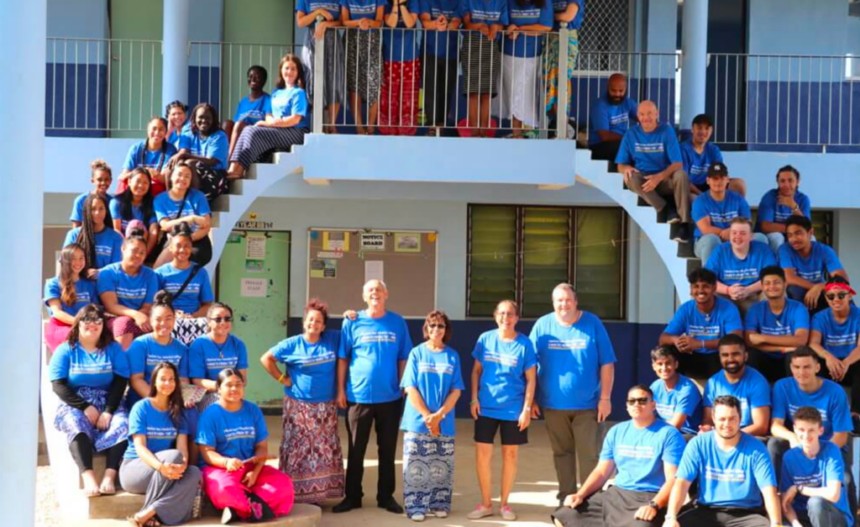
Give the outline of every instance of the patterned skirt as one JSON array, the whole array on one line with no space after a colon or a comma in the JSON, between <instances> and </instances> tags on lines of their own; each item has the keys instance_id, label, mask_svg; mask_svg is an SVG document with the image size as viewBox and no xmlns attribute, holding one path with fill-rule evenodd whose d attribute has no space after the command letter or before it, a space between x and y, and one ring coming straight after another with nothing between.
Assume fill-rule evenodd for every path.
<instances>
[{"instance_id":1,"label":"patterned skirt","mask_svg":"<svg viewBox=\"0 0 860 527\"><path fill-rule=\"evenodd\" d=\"M496 95L497 81L501 67L501 54L497 42L491 41L476 31L471 31L466 33L460 52L460 62L464 70L464 91L468 94L485 94Z\"/></svg>"},{"instance_id":2,"label":"patterned skirt","mask_svg":"<svg viewBox=\"0 0 860 527\"><path fill-rule=\"evenodd\" d=\"M348 91L355 92L364 99L364 103L368 105L378 100L381 81L381 33L376 30L370 30L348 29L346 33L346 78Z\"/></svg>"},{"instance_id":3,"label":"patterned skirt","mask_svg":"<svg viewBox=\"0 0 860 527\"><path fill-rule=\"evenodd\" d=\"M194 318L177 318L172 335L173 338L178 340L189 347L193 341L205 334L208 328L208 322L206 317L198 317Z\"/></svg>"},{"instance_id":4,"label":"patterned skirt","mask_svg":"<svg viewBox=\"0 0 860 527\"><path fill-rule=\"evenodd\" d=\"M343 38L339 34L337 29L330 28L325 32L324 53L325 74L324 83L324 105L327 106L334 103L341 103L344 99L345 75L345 54ZM305 88L309 100L312 104L315 86L313 71L316 42L314 35L316 22L307 29L302 52L302 60L305 71Z\"/></svg>"},{"instance_id":5,"label":"patterned skirt","mask_svg":"<svg viewBox=\"0 0 860 527\"><path fill-rule=\"evenodd\" d=\"M96 452L103 451L128 439L128 415L123 404L114 412L108 430L98 430L89 422L83 411L60 402L54 422L55 429L64 433L69 444L78 434L83 433L87 435L93 443ZM83 386L77 389L78 395L94 407L101 413L106 406L107 391L102 389Z\"/></svg>"},{"instance_id":6,"label":"patterned skirt","mask_svg":"<svg viewBox=\"0 0 860 527\"><path fill-rule=\"evenodd\" d=\"M279 469L289 475L293 482L296 503L317 503L330 499L340 498L344 496L344 474L343 459L337 427L337 408L334 402L310 403L284 397L283 406L283 437L280 447Z\"/></svg>"},{"instance_id":7,"label":"patterned skirt","mask_svg":"<svg viewBox=\"0 0 860 527\"><path fill-rule=\"evenodd\" d=\"M558 93L558 83L559 37L558 33L549 33L544 50L544 78L546 89L546 100L545 105L547 113L557 103ZM568 52L567 71L568 95L572 95L570 79L574 76L576 58L578 54L579 45L578 30L570 30L568 33Z\"/></svg>"},{"instance_id":8,"label":"patterned skirt","mask_svg":"<svg viewBox=\"0 0 860 527\"><path fill-rule=\"evenodd\" d=\"M403 442L403 463L404 507L408 517L418 513L426 514L431 511L443 510L447 512L451 511L454 463L454 438L443 436L437 437L411 432L405 432Z\"/></svg>"}]
</instances>

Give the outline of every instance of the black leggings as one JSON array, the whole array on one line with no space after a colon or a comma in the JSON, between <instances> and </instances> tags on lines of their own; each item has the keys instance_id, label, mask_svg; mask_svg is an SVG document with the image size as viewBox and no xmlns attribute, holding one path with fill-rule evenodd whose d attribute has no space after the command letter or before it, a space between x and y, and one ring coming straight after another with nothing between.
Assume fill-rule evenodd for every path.
<instances>
[{"instance_id":1,"label":"black leggings","mask_svg":"<svg viewBox=\"0 0 860 527\"><path fill-rule=\"evenodd\" d=\"M90 438L84 433L79 433L71 442L69 446L70 452L78 467L81 473L85 471L93 469L93 444ZM127 441L122 441L106 450L106 468L111 469L118 470L127 446Z\"/></svg>"}]
</instances>

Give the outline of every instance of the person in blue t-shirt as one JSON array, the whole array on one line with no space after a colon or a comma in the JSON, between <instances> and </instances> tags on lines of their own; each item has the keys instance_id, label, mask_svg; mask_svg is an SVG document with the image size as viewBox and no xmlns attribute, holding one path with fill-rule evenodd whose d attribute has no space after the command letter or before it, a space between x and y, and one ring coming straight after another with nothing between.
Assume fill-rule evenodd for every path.
<instances>
[{"instance_id":1,"label":"person in blue t-shirt","mask_svg":"<svg viewBox=\"0 0 860 527\"><path fill-rule=\"evenodd\" d=\"M743 196L727 188L729 180L728 169L724 163L712 163L709 169L707 180L709 188L707 192L700 194L694 201L692 207L692 218L695 223L695 237L694 254L704 262L708 262L711 254L722 242L729 240L731 221L735 218L740 217L749 219L751 215L750 207ZM759 232L752 235L752 241L767 243L766 237Z\"/></svg>"},{"instance_id":2,"label":"person in blue t-shirt","mask_svg":"<svg viewBox=\"0 0 860 527\"><path fill-rule=\"evenodd\" d=\"M608 78L606 93L602 96L592 105L589 116L589 133L588 146L592 153L592 158L615 162L623 137L628 130L637 123L638 103L627 95L628 81L625 75L621 73L614 73Z\"/></svg>"},{"instance_id":3,"label":"person in blue t-shirt","mask_svg":"<svg viewBox=\"0 0 860 527\"><path fill-rule=\"evenodd\" d=\"M847 280L848 276L835 251L830 247L814 240L814 231L811 220L807 216L792 215L786 220L785 229L787 242L781 245L779 251L779 264L785 269L788 286L788 297L802 302L814 313L828 307L824 297L825 282L831 277L840 276Z\"/></svg>"},{"instance_id":4,"label":"person in blue t-shirt","mask_svg":"<svg viewBox=\"0 0 860 527\"><path fill-rule=\"evenodd\" d=\"M801 346L789 355L791 377L780 380L773 385L772 398L772 419L770 431L772 437L768 441L768 450L779 478L784 453L790 449L799 445L798 437L791 429L798 407L814 407L820 414L822 429L821 438L831 442L841 449L847 444L849 434L853 429L847 394L836 382L821 378L818 374L821 367L814 351L806 346Z\"/></svg>"},{"instance_id":5,"label":"person in blue t-shirt","mask_svg":"<svg viewBox=\"0 0 860 527\"><path fill-rule=\"evenodd\" d=\"M263 414L257 405L245 399L245 377L236 369L229 368L221 371L216 382L216 388L219 394L219 401L206 409L200 418L196 441L205 464L203 468L202 488L215 508L222 511L222 523L228 523L233 520L258 522L288 515L293 507L294 499L292 482L290 476L268 465L268 432Z\"/></svg>"},{"instance_id":6,"label":"person in blue t-shirt","mask_svg":"<svg viewBox=\"0 0 860 527\"><path fill-rule=\"evenodd\" d=\"M658 378L650 386L656 406L657 416L686 435L698 433L702 417L702 397L697 385L687 377L678 373L678 351L673 346L658 346L651 351L651 365Z\"/></svg>"},{"instance_id":7,"label":"person in blue t-shirt","mask_svg":"<svg viewBox=\"0 0 860 527\"><path fill-rule=\"evenodd\" d=\"M448 125L448 118L453 106L451 98L454 92L458 76L457 72L458 64L457 59L459 48L459 34L457 30L461 24L458 0L420 0L419 16L424 33L424 46L422 54L422 85L424 100L423 110L426 124L430 126L429 135L435 136L443 134L441 128Z\"/></svg>"},{"instance_id":8,"label":"person in blue t-shirt","mask_svg":"<svg viewBox=\"0 0 860 527\"><path fill-rule=\"evenodd\" d=\"M341 17L341 7L338 0L298 0L295 5L297 27L306 28L301 54L304 72L305 87L309 100L314 101L315 78L314 67L317 41L324 45L324 71L319 72L322 81L323 99L325 115L323 133L337 133L337 118L345 96L346 79L345 74L345 52L344 41L338 30L342 26Z\"/></svg>"},{"instance_id":9,"label":"person in blue t-shirt","mask_svg":"<svg viewBox=\"0 0 860 527\"><path fill-rule=\"evenodd\" d=\"M810 323L808 312L803 304L785 297L786 286L784 270L775 265L761 269L760 278L764 300L752 305L746 313L745 324L745 337L751 357L751 363L772 383L786 376L787 368L786 357L795 349L808 343Z\"/></svg>"},{"instance_id":10,"label":"person in blue t-shirt","mask_svg":"<svg viewBox=\"0 0 860 527\"><path fill-rule=\"evenodd\" d=\"M86 259L80 246L73 244L64 247L59 257L60 271L57 276L46 280L43 300L49 311L50 319L44 331L44 338L50 352L65 341L72 327L75 315L84 307L91 303L99 303L95 282L86 278L82 274L86 266Z\"/></svg>"},{"instance_id":11,"label":"person in blue t-shirt","mask_svg":"<svg viewBox=\"0 0 860 527\"><path fill-rule=\"evenodd\" d=\"M403 449L404 499L407 517L415 521L422 521L427 515L444 518L450 513L453 490L455 421L454 408L465 386L462 378L459 353L446 345L452 334L450 320L443 311L433 310L425 319L423 330L425 341L410 352L400 386L405 390L407 398L400 429L404 431ZM428 467L432 467L432 477L428 477Z\"/></svg>"},{"instance_id":12,"label":"person in blue t-shirt","mask_svg":"<svg viewBox=\"0 0 860 527\"><path fill-rule=\"evenodd\" d=\"M279 62L277 88L271 95L271 104L265 109L266 118L244 129L230 157L228 176L229 180L243 178L248 167L261 159L264 154L272 150L285 151L294 145L303 143L305 134L309 131L308 100L304 89L302 63L296 55L286 54Z\"/></svg>"},{"instance_id":13,"label":"person in blue t-shirt","mask_svg":"<svg viewBox=\"0 0 860 527\"><path fill-rule=\"evenodd\" d=\"M670 224L681 223L681 225L673 228L672 239L683 243L689 239L690 205L689 179L684 171L679 144L674 130L668 124L660 124L658 120L659 112L656 104L651 101L644 101L638 105L637 115L639 124L628 129L622 140L615 160L628 188L657 210L662 219ZM674 206L666 200L674 198Z\"/></svg>"},{"instance_id":14,"label":"person in blue t-shirt","mask_svg":"<svg viewBox=\"0 0 860 527\"><path fill-rule=\"evenodd\" d=\"M188 133L190 129L190 124L187 113L189 108L182 102L178 100L174 100L167 104L165 110L165 118L168 123L166 140L178 150L179 146L179 140L182 135Z\"/></svg>"},{"instance_id":15,"label":"person in blue t-shirt","mask_svg":"<svg viewBox=\"0 0 860 527\"><path fill-rule=\"evenodd\" d=\"M800 172L790 164L779 168L776 176L777 188L768 190L762 197L758 207L756 231L764 233L767 237L773 252L777 253L786 238L786 222L792 216L802 216L811 219L811 202L807 195L798 190L800 178Z\"/></svg>"},{"instance_id":16,"label":"person in blue t-shirt","mask_svg":"<svg viewBox=\"0 0 860 527\"><path fill-rule=\"evenodd\" d=\"M150 192L152 181L149 173L144 167L138 167L132 170L127 182L127 188L122 192L114 196L109 205L109 209L113 224L113 229L123 237L128 232L130 223L135 220L139 221L144 227L145 238L147 242L147 256L151 254L159 241L160 231L153 205L153 197Z\"/></svg>"},{"instance_id":17,"label":"person in blue t-shirt","mask_svg":"<svg viewBox=\"0 0 860 527\"><path fill-rule=\"evenodd\" d=\"M212 248L209 232L211 228L211 209L204 194L199 190L191 187L193 176L192 167L184 162L180 162L174 168L170 176L168 191L161 194L154 199L153 207L162 233L171 234L178 228L185 224L190 227L193 246L191 260L201 266L205 266L212 258ZM170 244L166 244L153 265L157 268L169 262L174 258L170 248Z\"/></svg>"},{"instance_id":18,"label":"person in blue t-shirt","mask_svg":"<svg viewBox=\"0 0 860 527\"><path fill-rule=\"evenodd\" d=\"M682 304L664 330L659 339L659 345L674 346L679 352L679 370L690 377L699 378L708 378L721 369L717 347L719 339L730 333L743 335L743 324L736 306L732 303L715 295L717 278L713 272L704 268L692 270L688 275L691 300Z\"/></svg>"},{"instance_id":19,"label":"person in blue t-shirt","mask_svg":"<svg viewBox=\"0 0 860 527\"><path fill-rule=\"evenodd\" d=\"M466 517L470 519L479 519L494 514L491 499L491 464L495 434L499 431L502 445L502 479L500 500L501 504L500 513L504 520L513 521L517 516L508 503L509 494L514 484L519 446L528 442L528 429L532 416L536 379L537 358L532 341L515 329L519 318L519 307L513 300L503 300L495 307L494 316L498 329L485 332L478 339L472 353L474 361L471 377L471 415L475 421L474 438L476 449L476 465L482 501Z\"/></svg>"},{"instance_id":20,"label":"person in blue t-shirt","mask_svg":"<svg viewBox=\"0 0 860 527\"><path fill-rule=\"evenodd\" d=\"M216 381L220 372L226 368L232 368L238 370L243 376L247 376L248 360L248 354L246 344L241 339L232 333L233 311L231 307L225 303L216 301L211 304L206 314L208 325L208 332L194 340L191 344L189 350L189 375L193 383L206 389L210 393L202 399L198 406L201 412L217 399Z\"/></svg>"},{"instance_id":21,"label":"person in blue t-shirt","mask_svg":"<svg viewBox=\"0 0 860 527\"><path fill-rule=\"evenodd\" d=\"M714 430L697 436L688 443L675 476L663 527L699 526L718 527L767 527L783 525L776 478L765 447L758 439L740 430L741 403L734 396L724 395L713 400ZM685 505L692 482L698 482L698 498Z\"/></svg>"},{"instance_id":22,"label":"person in blue t-shirt","mask_svg":"<svg viewBox=\"0 0 860 527\"><path fill-rule=\"evenodd\" d=\"M81 227L83 221L84 211L84 202L89 195L96 194L102 196L109 202L111 198L108 192L112 182L112 172L110 167L107 162L101 159L96 159L90 163L91 173L90 180L93 186L92 190L78 195L74 200L70 216L72 227Z\"/></svg>"},{"instance_id":23,"label":"person in blue t-shirt","mask_svg":"<svg viewBox=\"0 0 860 527\"><path fill-rule=\"evenodd\" d=\"M128 428L128 417L122 401L129 375L126 355L118 345L112 341L110 332L105 330L106 318L102 307L90 304L79 310L75 317L67 341L57 348L48 367L48 376L59 402L53 422L56 429L64 434L73 458L80 471L84 495L88 497L116 493L116 476L127 444ZM100 484L97 480L93 468L93 451L107 453L106 469ZM15 433L12 428L6 433Z\"/></svg>"},{"instance_id":24,"label":"person in blue t-shirt","mask_svg":"<svg viewBox=\"0 0 860 527\"><path fill-rule=\"evenodd\" d=\"M567 495L562 506L552 515L555 525L566 527L585 527L591 525L604 525L616 527L638 527L662 525L676 471L685 448L685 442L679 431L655 416L656 407L651 390L646 385L636 385L627 392L627 411L631 419L613 426L604 440L599 463L589 475L577 492ZM600 490L615 473L614 484L606 490Z\"/></svg>"},{"instance_id":25,"label":"person in blue t-shirt","mask_svg":"<svg viewBox=\"0 0 860 527\"><path fill-rule=\"evenodd\" d=\"M829 279L825 287L825 298L830 308L813 315L809 345L825 363L824 375L838 382L844 386L851 386L851 411L860 413L860 309L853 302L853 297L856 293L847 281L840 275Z\"/></svg>"},{"instance_id":26,"label":"person in blue t-shirt","mask_svg":"<svg viewBox=\"0 0 860 527\"><path fill-rule=\"evenodd\" d=\"M377 506L397 514L403 514L403 509L393 496L395 488L395 472L394 461L401 407L400 376L413 345L405 321L400 315L385 308L389 293L383 281L374 279L364 283L362 296L368 308L358 313L354 320L344 318L338 352L338 367L336 389L336 400L339 407L347 410L346 423L349 436L348 462L346 476L345 498L332 509L335 513L345 512L361 506L363 467L364 457L372 426L376 428L379 457L379 473L377 487Z\"/></svg>"},{"instance_id":27,"label":"person in blue t-shirt","mask_svg":"<svg viewBox=\"0 0 860 527\"><path fill-rule=\"evenodd\" d=\"M416 26L420 9L418 0L387 0L385 5L384 26L382 33L382 52L383 62L379 112L379 132L384 135L415 135L417 128L418 98L421 62L418 55Z\"/></svg>"},{"instance_id":28,"label":"person in blue t-shirt","mask_svg":"<svg viewBox=\"0 0 860 527\"><path fill-rule=\"evenodd\" d=\"M123 166L123 170L119 177L116 193L118 195L124 192L129 186L129 180L136 169L143 169L150 177L152 184L148 190L153 198L166 189L169 172L169 160L178 153L177 148L167 140L167 120L161 117L153 117L147 125L147 138L131 146L126 156Z\"/></svg>"},{"instance_id":29,"label":"person in blue t-shirt","mask_svg":"<svg viewBox=\"0 0 860 527\"><path fill-rule=\"evenodd\" d=\"M80 227L76 227L68 231L63 242L64 247L73 244L79 245L83 250L87 260L86 277L96 279L101 268L121 260L121 250L123 239L121 235L113 230L109 207L109 198L98 194L90 194L84 201L83 223Z\"/></svg>"},{"instance_id":30,"label":"person in blue t-shirt","mask_svg":"<svg viewBox=\"0 0 860 527\"><path fill-rule=\"evenodd\" d=\"M553 16L552 30L547 36L542 63L543 81L546 86L544 108L545 113L550 117L548 127L551 131L556 128L558 123L557 108L559 93L558 83L561 77L567 84L567 95L573 95L572 82L576 69L576 60L579 50L579 30L581 30L585 9L585 0L552 0ZM566 46L567 62L566 72L559 72L558 68L560 53L563 48L559 41L561 29L566 29L568 33Z\"/></svg>"},{"instance_id":31,"label":"person in blue t-shirt","mask_svg":"<svg viewBox=\"0 0 860 527\"><path fill-rule=\"evenodd\" d=\"M343 459L338 432L338 412L335 400L337 357L340 334L337 330L326 330L329 312L326 305L314 297L305 305L303 319L303 333L283 340L264 353L260 360L265 370L284 387L282 430L283 434L279 455L279 469L292 476L296 501L300 503L316 503L344 497L344 478ZM279 362L287 366L283 374L277 366Z\"/></svg>"},{"instance_id":32,"label":"person in blue t-shirt","mask_svg":"<svg viewBox=\"0 0 860 527\"><path fill-rule=\"evenodd\" d=\"M743 338L736 334L730 334L721 338L718 345L718 353L723 369L707 380L703 395L703 417L701 431L710 431L714 426L713 411L714 400L721 395L731 395L740 401L741 407L740 425L743 432L750 435L763 437L768 435L771 409L770 387L766 379L756 370L746 365L748 358Z\"/></svg>"},{"instance_id":33,"label":"person in blue t-shirt","mask_svg":"<svg viewBox=\"0 0 860 527\"><path fill-rule=\"evenodd\" d=\"M779 481L784 518L793 526L816 527L852 527L854 523L854 512L849 508L848 489L843 488L843 475L845 468L842 455L837 445L826 440L823 436L822 415L816 408L805 406L798 409L795 414L794 431L799 443L784 456L783 468Z\"/></svg>"},{"instance_id":34,"label":"person in blue t-shirt","mask_svg":"<svg viewBox=\"0 0 860 527\"><path fill-rule=\"evenodd\" d=\"M159 362L152 372L153 382L148 396L134 405L129 416L129 434L131 441L119 471L123 489L129 493L146 495L143 507L129 519L139 526L151 525L150 521L156 518L168 526L190 521L201 478L200 468L189 463L188 429L181 413L184 406L177 368L170 362Z\"/></svg>"},{"instance_id":35,"label":"person in blue t-shirt","mask_svg":"<svg viewBox=\"0 0 860 527\"><path fill-rule=\"evenodd\" d=\"M341 12L341 19L346 30L346 84L357 135L374 135L378 112L381 69L380 65L381 47L381 38L379 29L383 27L383 21L385 0L340 0ZM363 118L365 113L367 117L366 126Z\"/></svg>"},{"instance_id":36,"label":"person in blue t-shirt","mask_svg":"<svg viewBox=\"0 0 860 527\"><path fill-rule=\"evenodd\" d=\"M579 309L575 291L570 284L562 283L554 288L552 294L553 312L538 319L529 336L534 346L538 361L538 382L540 387L541 401L559 485L557 499L561 500L576 490L577 465L581 474L590 473L597 464L598 444L598 423L605 421L611 413L611 393L614 381L616 357L604 325L595 314ZM532 407L537 414L537 404Z\"/></svg>"},{"instance_id":37,"label":"person in blue t-shirt","mask_svg":"<svg viewBox=\"0 0 860 527\"><path fill-rule=\"evenodd\" d=\"M229 154L229 139L226 133L221 129L217 111L210 103L198 103L191 112L191 126L188 132L181 135L179 142L179 151L171 160L168 166L172 169L176 167L178 163L183 162L193 170L195 186L211 201L226 190L227 165Z\"/></svg>"},{"instance_id":38,"label":"person in blue t-shirt","mask_svg":"<svg viewBox=\"0 0 860 527\"><path fill-rule=\"evenodd\" d=\"M684 169L690 180L690 189L694 196L708 191L708 185L706 180L710 165L717 162L723 163L723 156L718 146L710 141L713 130L713 124L711 118L706 114L698 114L692 121L690 137L680 143ZM730 178L728 188L742 196L746 196L746 186L744 180L739 178Z\"/></svg>"},{"instance_id":39,"label":"person in blue t-shirt","mask_svg":"<svg viewBox=\"0 0 860 527\"><path fill-rule=\"evenodd\" d=\"M243 129L265 119L267 109L271 107L270 94L263 89L267 81L268 73L264 67L259 65L251 65L247 71L247 82L250 92L238 102L233 119L226 119L222 124L222 128L226 134L230 138L228 159L232 153Z\"/></svg>"}]
</instances>

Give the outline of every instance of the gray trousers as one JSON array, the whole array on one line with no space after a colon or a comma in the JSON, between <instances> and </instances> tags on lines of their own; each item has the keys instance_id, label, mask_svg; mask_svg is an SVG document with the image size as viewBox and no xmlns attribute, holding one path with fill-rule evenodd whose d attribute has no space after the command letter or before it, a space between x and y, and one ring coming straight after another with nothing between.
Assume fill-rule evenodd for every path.
<instances>
[{"instance_id":1,"label":"gray trousers","mask_svg":"<svg viewBox=\"0 0 860 527\"><path fill-rule=\"evenodd\" d=\"M836 507L832 502L820 497L813 497L808 500L806 513L798 513L798 518L803 525L814 527L846 527L847 523L844 515ZM843 487L843 492L847 491Z\"/></svg>"},{"instance_id":2,"label":"gray trousers","mask_svg":"<svg viewBox=\"0 0 860 527\"><path fill-rule=\"evenodd\" d=\"M193 503L199 489L201 477L200 470L195 466L188 466L180 480L171 480L164 477L148 465L140 458L124 460L119 471L119 475L122 486L127 492L138 494L145 494L145 503L141 510L154 508L158 517L163 524L170 525L185 523L191 519ZM171 449L158 452L154 455L163 463L182 463L182 454L177 450Z\"/></svg>"},{"instance_id":3,"label":"gray trousers","mask_svg":"<svg viewBox=\"0 0 860 527\"><path fill-rule=\"evenodd\" d=\"M690 223L690 185L688 175L682 170L678 170L660 184L650 192L643 192L642 186L648 177L637 171L634 171L628 184L630 190L643 198L646 202L660 212L666 205L665 197L673 196L679 216L684 223Z\"/></svg>"},{"instance_id":4,"label":"gray trousers","mask_svg":"<svg viewBox=\"0 0 860 527\"><path fill-rule=\"evenodd\" d=\"M559 484L558 500L577 491L577 471L581 482L585 480L598 463L598 427L596 410L560 410L544 409L544 416L548 435L553 453L553 460Z\"/></svg>"},{"instance_id":5,"label":"gray trousers","mask_svg":"<svg viewBox=\"0 0 860 527\"><path fill-rule=\"evenodd\" d=\"M665 519L665 509L661 510L653 520L649 521L637 520L634 516L640 507L648 504L657 493L629 491L613 486L605 491L599 491L591 496L576 509L565 507L559 508L552 516L556 523L566 527L658 527L662 525Z\"/></svg>"}]
</instances>

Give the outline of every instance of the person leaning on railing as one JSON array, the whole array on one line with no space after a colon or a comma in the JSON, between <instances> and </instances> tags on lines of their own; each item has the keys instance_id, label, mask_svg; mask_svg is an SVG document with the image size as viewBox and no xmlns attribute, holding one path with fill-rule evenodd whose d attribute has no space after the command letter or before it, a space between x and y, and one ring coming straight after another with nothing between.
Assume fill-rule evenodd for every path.
<instances>
[{"instance_id":1,"label":"person leaning on railing","mask_svg":"<svg viewBox=\"0 0 860 527\"><path fill-rule=\"evenodd\" d=\"M307 28L301 54L305 74L304 78L308 99L312 101L315 87L313 66L317 39L324 39L324 69L322 83L325 116L323 131L330 134L337 132L336 123L345 92L345 53L343 39L337 30L341 25L341 8L336 0L297 0L296 5L296 23L301 28Z\"/></svg>"},{"instance_id":2,"label":"person leaning on railing","mask_svg":"<svg viewBox=\"0 0 860 527\"><path fill-rule=\"evenodd\" d=\"M507 0L462 0L461 11L465 28L469 30L465 35L460 52L460 60L464 73L464 90L468 97L468 115L466 124L469 130L469 135L489 137L494 135L491 124L490 113L490 99L497 94L497 80L501 65L501 60L497 38L509 21Z\"/></svg>"},{"instance_id":3,"label":"person leaning on railing","mask_svg":"<svg viewBox=\"0 0 860 527\"><path fill-rule=\"evenodd\" d=\"M419 4L418 0L387 0L385 7L383 38L383 71L382 88L380 96L379 131L385 135L416 135L420 63L417 53L415 30L418 18Z\"/></svg>"},{"instance_id":4,"label":"person leaning on railing","mask_svg":"<svg viewBox=\"0 0 860 527\"><path fill-rule=\"evenodd\" d=\"M377 30L383 26L384 0L341 0L341 19L346 30L346 83L357 134L373 135L377 120L379 106L381 37ZM363 125L363 114L366 110L367 126Z\"/></svg>"},{"instance_id":5,"label":"person leaning on railing","mask_svg":"<svg viewBox=\"0 0 860 527\"><path fill-rule=\"evenodd\" d=\"M551 119L549 129L554 128L552 121L556 119L559 73L558 68L560 48L558 31L564 28L568 29L567 50L567 70L565 80L568 84L568 97L572 95L572 85L571 81L575 70L575 62L579 49L579 37L578 32L581 28L584 15L584 0L554 0L552 4L554 13L554 23L552 32L548 34L544 55L543 70L546 89L545 110Z\"/></svg>"},{"instance_id":6,"label":"person leaning on railing","mask_svg":"<svg viewBox=\"0 0 860 527\"><path fill-rule=\"evenodd\" d=\"M441 132L438 128L445 126L448 119L450 95L454 93L457 80L457 58L459 43L459 33L457 29L462 25L457 0L421 0L419 17L424 30L424 39L422 78L424 103L423 107L426 123L430 128L428 135L436 135Z\"/></svg>"}]
</instances>

